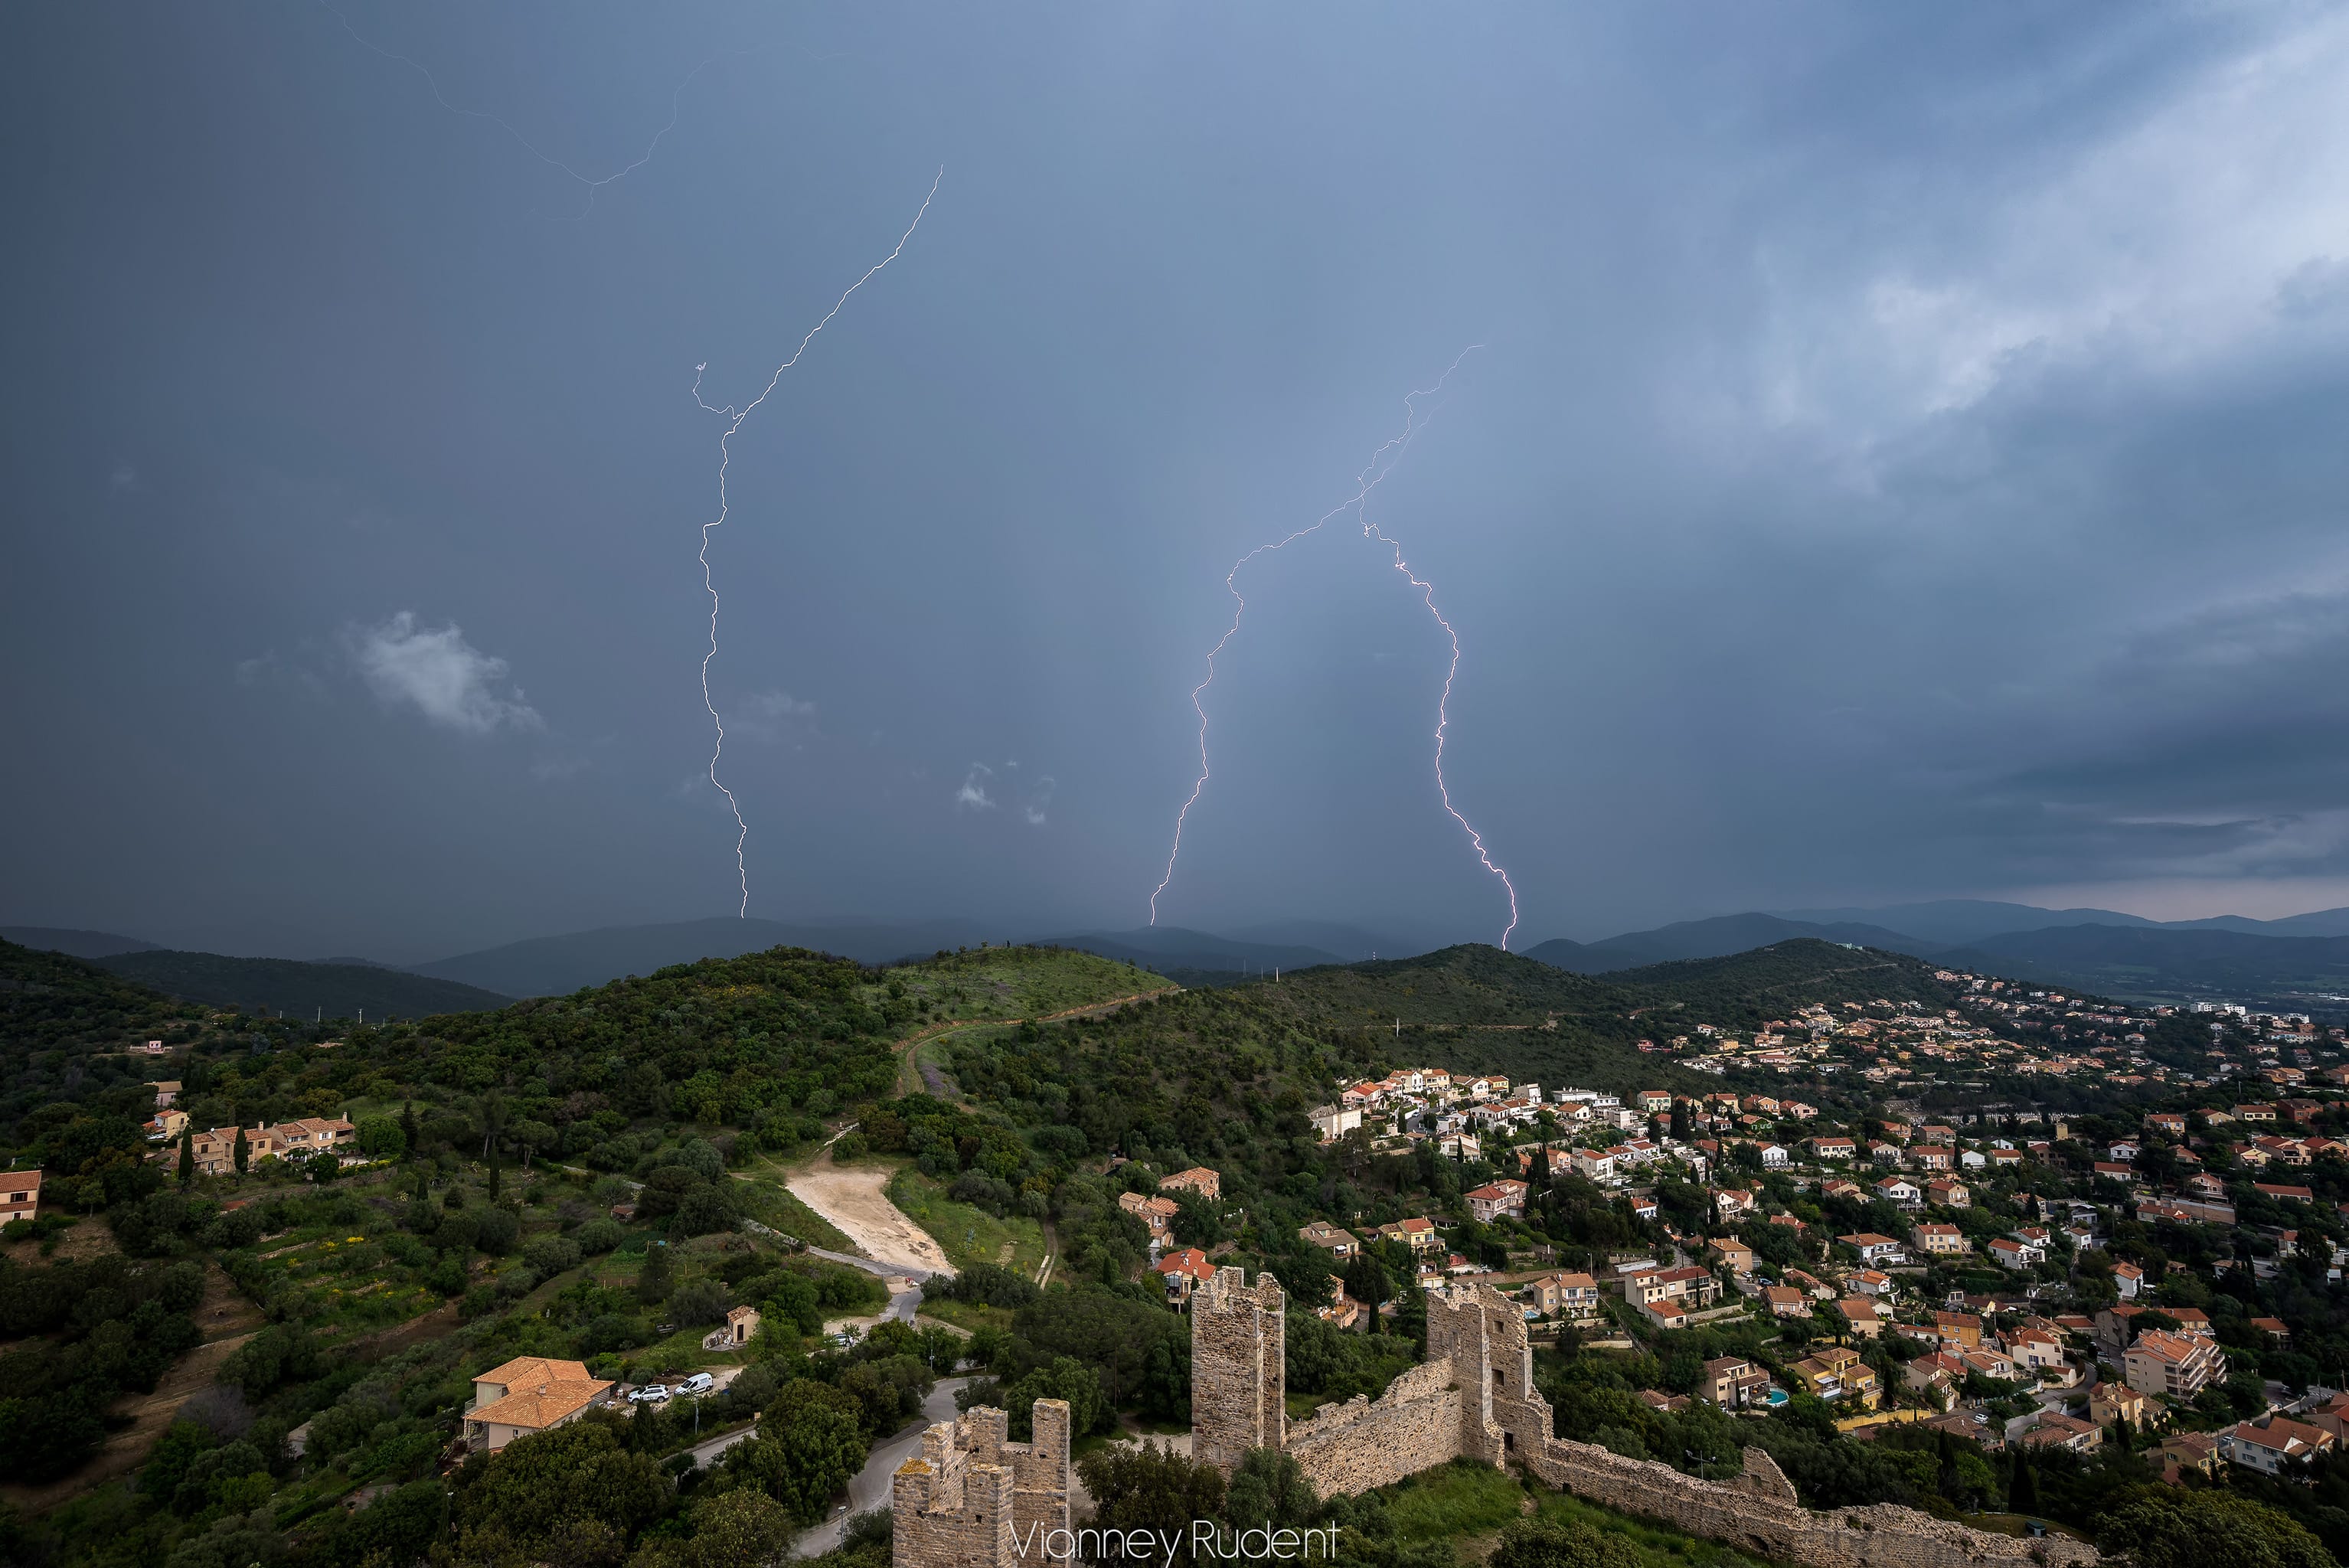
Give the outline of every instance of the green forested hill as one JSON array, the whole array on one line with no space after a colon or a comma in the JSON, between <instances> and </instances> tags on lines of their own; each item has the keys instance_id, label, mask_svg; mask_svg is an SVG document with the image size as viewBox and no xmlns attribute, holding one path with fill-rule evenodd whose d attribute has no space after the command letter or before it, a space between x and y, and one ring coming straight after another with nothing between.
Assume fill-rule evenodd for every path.
<instances>
[{"instance_id":1,"label":"green forested hill","mask_svg":"<svg viewBox=\"0 0 2349 1568\"><path fill-rule=\"evenodd\" d=\"M1885 999L1941 1008L1950 995L1928 964L1899 954L1800 938L1727 957L1676 962L1588 977L1482 944L1458 946L1413 958L1306 971L1260 989L1279 997L1299 1024L1360 1045L1347 1055L1497 1073L1552 1088L1576 1086L1619 1092L1687 1085L1686 1071L1637 1047L1639 1040L1670 1036L1700 1020L1731 1029L1748 1029L1807 1004Z\"/></svg>"},{"instance_id":2,"label":"green forested hill","mask_svg":"<svg viewBox=\"0 0 2349 1568\"><path fill-rule=\"evenodd\" d=\"M171 1058L119 1054L153 1037L178 1044L204 1033L209 1012L120 979L88 962L0 941L0 1164L7 1163L4 1151L60 1130L79 1117L86 1124L104 1123L106 1142L130 1146L139 1140L137 1127L154 1097L143 1079L170 1075Z\"/></svg>"},{"instance_id":3,"label":"green forested hill","mask_svg":"<svg viewBox=\"0 0 2349 1568\"><path fill-rule=\"evenodd\" d=\"M143 985L122 979L88 962L0 940L0 1048L31 1050L119 1044L148 1037L171 1022L201 1019L208 1010L174 1000Z\"/></svg>"},{"instance_id":4,"label":"green forested hill","mask_svg":"<svg viewBox=\"0 0 2349 1568\"><path fill-rule=\"evenodd\" d=\"M242 957L198 952L153 950L111 955L95 961L105 969L176 996L213 1006L336 1019L415 1017L434 1014L493 1009L509 1004L510 997L454 982L372 965Z\"/></svg>"},{"instance_id":5,"label":"green forested hill","mask_svg":"<svg viewBox=\"0 0 2349 1568\"><path fill-rule=\"evenodd\" d=\"M1948 985L1933 978L1938 965L1899 954L1871 948L1852 948L1816 939L1795 939L1729 956L1673 962L1609 973L1605 981L1655 1006L1679 1004L1723 1026L1749 1026L1785 1016L1788 1009L1813 1003L1830 1005L1883 999L1940 1010L1952 995Z\"/></svg>"},{"instance_id":6,"label":"green forested hill","mask_svg":"<svg viewBox=\"0 0 2349 1568\"><path fill-rule=\"evenodd\" d=\"M1504 1073L1514 1080L1630 1093L1648 1088L1691 1089L1718 1086L1662 1055L1640 1050L1638 1043L1702 1021L1736 1028L1780 1016L1804 1004L1884 998L1940 1007L1948 992L1914 959L1798 940L1729 958L1676 963L1592 979L1484 946L1459 946L1415 958L1301 971L1274 982L1190 993L1076 1024L970 1040L950 1053L951 1068L965 1092L1024 1125L1075 1127L1094 1150L1148 1149L1163 1159L1226 1157L1259 1143L1285 1112L1299 1112L1345 1082L1405 1064Z\"/></svg>"},{"instance_id":7,"label":"green forested hill","mask_svg":"<svg viewBox=\"0 0 2349 1568\"><path fill-rule=\"evenodd\" d=\"M780 1558L798 1524L826 1517L869 1449L918 1412L936 1378L970 1355L1005 1408L1064 1397L1102 1434L1124 1413L1179 1424L1189 1395L1187 1326L1146 1270L1149 1238L1117 1200L1194 1162L1222 1173L1222 1202L1178 1203L1177 1238L1278 1277L1302 1305L1327 1298L1331 1259L1298 1232L1317 1215L1365 1228L1416 1212L1444 1216L1447 1244L1497 1268L1539 1245L1569 1268L1663 1238L1601 1190L1563 1176L1524 1221L1483 1225L1462 1214L1461 1193L1516 1163L1504 1147L1465 1162L1358 1133L1324 1145L1303 1113L1347 1079L1427 1061L1591 1088L1715 1087L1636 1044L1679 1019L1732 1025L1844 998L1932 1001L1929 974L1828 944L1790 944L1748 955L1591 980L1478 946L1198 993L1092 954L988 947L880 970L786 947L494 1008L350 1030L182 1006L72 959L0 949L11 1072L7 1153L46 1165L45 1206L84 1219L44 1262L32 1237L0 1269L9 1410L0 1470L61 1482L219 1316L231 1288L254 1325L129 1480L0 1527L46 1568L197 1568L252 1561L295 1568L536 1561L661 1568ZM833 1315L877 1305L869 1278L787 1253L776 1231L803 1233L772 1156L852 1166L878 1158L975 1252L945 1302L981 1334L883 1324L852 1350L812 1338ZM440 1474L475 1372L520 1354L581 1358L601 1377L643 1381L713 1363L702 1336L737 1305L760 1307L768 1325L752 1364L717 1404L595 1417ZM175 1077L200 1127L341 1111L377 1166L345 1171L333 1157L191 1177L184 1192L139 1134L151 1076ZM1344 1335L1300 1309L1284 1349L1290 1394L1313 1400L1378 1393L1412 1357L1422 1304L1392 1253L1349 1274L1348 1290L1396 1303L1392 1333ZM1657 1452L1734 1462L1735 1439L1700 1454L1613 1384L1566 1408L1577 1435L1646 1420ZM688 1481L677 1460L702 1421L758 1421L757 1435ZM882 1568L887 1548L872 1534L827 1568ZM897 1095L917 1041L938 1092ZM1664 1184L1666 1213L1702 1212L1701 1191ZM1020 1237L1052 1250L1045 1287L1029 1272ZM173 1047L162 1059L119 1048L154 1037Z\"/></svg>"}]
</instances>

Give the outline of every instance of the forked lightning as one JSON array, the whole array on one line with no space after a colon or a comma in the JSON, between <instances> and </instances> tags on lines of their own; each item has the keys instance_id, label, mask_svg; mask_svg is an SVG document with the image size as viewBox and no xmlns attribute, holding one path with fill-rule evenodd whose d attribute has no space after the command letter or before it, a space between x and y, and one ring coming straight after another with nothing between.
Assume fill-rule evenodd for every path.
<instances>
[{"instance_id":1,"label":"forked lightning","mask_svg":"<svg viewBox=\"0 0 2349 1568\"><path fill-rule=\"evenodd\" d=\"M776 388L783 374L796 365L816 335L840 313L851 296L902 253L934 200L943 178L942 165L918 211L893 250L852 284L775 371L759 396L737 410L733 405L714 407L700 397L699 388L708 362L697 365L692 392L699 407L728 418L729 423L721 437L718 483L719 506L715 518L702 525L699 558L711 603L709 646L701 664L701 689L716 734L709 771L710 781L726 798L738 824L737 860L740 895L738 915L746 918L749 894L746 855L747 824L736 796L718 777L725 733L709 691L709 666L717 655L719 603L708 554L711 530L725 523L730 510L727 485L731 437Z\"/></svg>"}]
</instances>

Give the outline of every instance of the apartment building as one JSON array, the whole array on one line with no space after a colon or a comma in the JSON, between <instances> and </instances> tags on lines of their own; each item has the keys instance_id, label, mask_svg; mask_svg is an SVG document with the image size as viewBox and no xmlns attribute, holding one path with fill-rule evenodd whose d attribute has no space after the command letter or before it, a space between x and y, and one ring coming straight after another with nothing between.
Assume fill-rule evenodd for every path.
<instances>
[{"instance_id":1,"label":"apartment building","mask_svg":"<svg viewBox=\"0 0 2349 1568\"><path fill-rule=\"evenodd\" d=\"M2224 1357L2214 1339L2150 1329L2137 1336L2123 1355L2125 1379L2130 1387L2145 1395L2190 1400L2213 1383L2224 1380Z\"/></svg>"}]
</instances>

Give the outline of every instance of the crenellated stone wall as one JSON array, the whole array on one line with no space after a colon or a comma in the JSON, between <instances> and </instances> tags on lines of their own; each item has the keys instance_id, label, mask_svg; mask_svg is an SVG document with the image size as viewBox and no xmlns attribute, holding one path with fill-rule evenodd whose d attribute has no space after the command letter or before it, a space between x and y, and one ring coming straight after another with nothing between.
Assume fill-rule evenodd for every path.
<instances>
[{"instance_id":1,"label":"crenellated stone wall","mask_svg":"<svg viewBox=\"0 0 2349 1568\"><path fill-rule=\"evenodd\" d=\"M1428 1359L1399 1377L1375 1402L1360 1397L1288 1425L1282 1350L1286 1296L1269 1274L1250 1287L1239 1269L1222 1268L1193 1295L1193 1455L1230 1470L1251 1447L1283 1448L1321 1496L1366 1491L1463 1456L1523 1469L1552 1487L1770 1559L1809 1568L2095 1568L2095 1549L2062 1536L2033 1541L1976 1531L1893 1504L1810 1511L1765 1451L1745 1448L1739 1477L1717 1482L1552 1435L1552 1411L1535 1387L1523 1310L1486 1284L1455 1289L1428 1304ZM1070 1523L1069 1407L1061 1401L1038 1401L1033 1444L1009 1444L1005 1413L983 1408L926 1431L921 1456L905 1461L894 1479L895 1568L1029 1568L1045 1554L1043 1538Z\"/></svg>"},{"instance_id":2,"label":"crenellated stone wall","mask_svg":"<svg viewBox=\"0 0 2349 1568\"><path fill-rule=\"evenodd\" d=\"M1071 1407L1063 1400L1046 1399L1033 1405L1033 1442L1023 1444L1008 1441L1008 1412L988 1407L975 1408L952 1423L935 1423L924 1432L922 1453L901 1465L892 1478L893 1568L1003 1568L1040 1563L1051 1556L1046 1540L1069 1526L1071 1490Z\"/></svg>"}]
</instances>

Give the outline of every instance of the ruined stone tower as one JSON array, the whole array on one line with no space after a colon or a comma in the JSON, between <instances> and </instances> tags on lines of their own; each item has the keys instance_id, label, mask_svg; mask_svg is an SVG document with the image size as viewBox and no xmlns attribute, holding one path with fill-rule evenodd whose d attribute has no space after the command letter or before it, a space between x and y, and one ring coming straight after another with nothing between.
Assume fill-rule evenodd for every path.
<instances>
[{"instance_id":1,"label":"ruined stone tower","mask_svg":"<svg viewBox=\"0 0 2349 1568\"><path fill-rule=\"evenodd\" d=\"M1286 1293L1270 1273L1260 1273L1256 1285L1247 1285L1243 1270L1226 1265L1195 1292L1192 1300L1193 1458L1216 1465L1229 1475L1250 1448L1283 1448L1287 1438L1284 1349Z\"/></svg>"},{"instance_id":2,"label":"ruined stone tower","mask_svg":"<svg viewBox=\"0 0 2349 1568\"><path fill-rule=\"evenodd\" d=\"M1055 1559L1048 1542L1054 1532L1066 1532L1071 1522L1071 1406L1060 1399L1037 1400L1032 1408L1033 1440L1026 1445L1007 1441L1008 1413L989 1407L975 1408L952 1423L937 1423L926 1429L919 1457L910 1458L892 1476L893 1563L895 1568L1036 1568L1049 1560L1064 1560L1068 1540L1061 1538L1061 1559Z\"/></svg>"},{"instance_id":3,"label":"ruined stone tower","mask_svg":"<svg viewBox=\"0 0 2349 1568\"><path fill-rule=\"evenodd\" d=\"M1539 1452L1551 1437L1553 1411L1534 1385L1532 1355L1522 1309L1490 1286L1478 1284L1430 1301L1427 1315L1427 1361L1446 1363L1463 1400L1458 1438L1458 1453L1500 1466L1519 1454Z\"/></svg>"},{"instance_id":4,"label":"ruined stone tower","mask_svg":"<svg viewBox=\"0 0 2349 1568\"><path fill-rule=\"evenodd\" d=\"M1739 1475L1716 1481L1552 1435L1552 1411L1531 1383L1532 1361L1521 1306L1483 1283L1456 1286L1428 1302L1426 1360L1399 1376L1381 1397L1327 1404L1293 1428L1285 1420L1284 1292L1268 1273L1250 1287L1239 1269L1224 1267L1193 1295L1193 1456L1230 1472L1250 1448L1278 1448L1294 1459L1318 1496L1361 1493L1464 1456L1524 1469L1547 1484L1607 1506L1731 1544L1761 1559L1813 1568L2102 1568L2094 1547L2066 1539L2025 1540L1982 1532L1892 1503L1811 1512L1763 1449L1745 1448ZM985 1407L926 1431L921 1456L907 1460L893 1476L894 1568L1069 1568L1081 1547L1071 1529L1070 1408L1057 1399L1036 1402L1034 1442L1008 1443L1006 1413Z\"/></svg>"}]
</instances>

